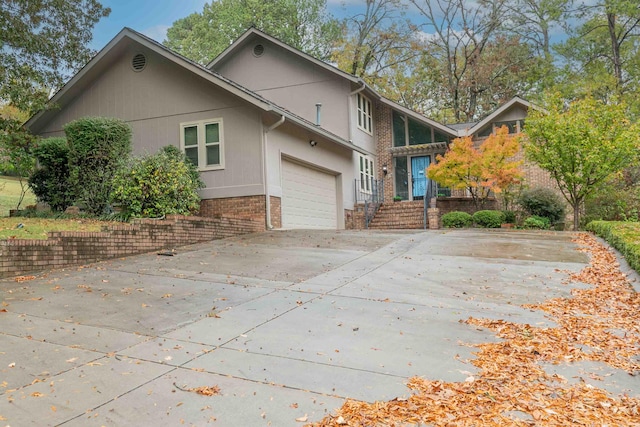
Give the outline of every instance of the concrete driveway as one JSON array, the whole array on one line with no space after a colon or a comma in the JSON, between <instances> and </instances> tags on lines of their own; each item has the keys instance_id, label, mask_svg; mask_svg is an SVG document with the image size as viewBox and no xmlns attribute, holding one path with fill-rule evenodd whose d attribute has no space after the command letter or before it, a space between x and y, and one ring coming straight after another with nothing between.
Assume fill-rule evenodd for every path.
<instances>
[{"instance_id":1,"label":"concrete driveway","mask_svg":"<svg viewBox=\"0 0 640 427\"><path fill-rule=\"evenodd\" d=\"M52 272L27 282L0 280L0 426L167 426L171 425L292 426L318 420L341 405L345 397L371 401L409 395L405 380L414 375L449 381L463 381L475 368L469 362L475 350L467 345L495 340L494 335L458 321L472 316L538 324L548 322L541 313L523 309L518 305L569 295L570 288L562 283L567 271L580 271L587 263L587 255L576 251L570 233L461 230L444 232L280 231L251 235L178 249L176 256L144 255L71 270ZM606 378L606 387L638 395L640 388L626 373L614 373ZM186 390L218 386L221 394L207 397Z\"/></svg>"}]
</instances>

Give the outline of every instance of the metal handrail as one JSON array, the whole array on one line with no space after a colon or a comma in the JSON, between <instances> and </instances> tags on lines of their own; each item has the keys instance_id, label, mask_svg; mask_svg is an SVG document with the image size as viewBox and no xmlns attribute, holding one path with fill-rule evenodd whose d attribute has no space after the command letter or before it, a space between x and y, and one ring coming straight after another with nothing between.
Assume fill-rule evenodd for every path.
<instances>
[{"instance_id":1,"label":"metal handrail","mask_svg":"<svg viewBox=\"0 0 640 427\"><path fill-rule=\"evenodd\" d=\"M368 228L370 223L381 205L384 201L384 180L369 179L365 181L359 180L355 180L354 185L356 202L364 202L365 224L365 228Z\"/></svg>"}]
</instances>

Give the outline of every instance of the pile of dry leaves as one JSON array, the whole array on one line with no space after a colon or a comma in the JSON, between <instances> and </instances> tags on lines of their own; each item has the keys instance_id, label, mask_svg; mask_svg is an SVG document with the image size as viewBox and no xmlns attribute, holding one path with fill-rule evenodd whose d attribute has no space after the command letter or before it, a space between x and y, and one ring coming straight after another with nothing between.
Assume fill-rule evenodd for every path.
<instances>
[{"instance_id":1,"label":"pile of dry leaves","mask_svg":"<svg viewBox=\"0 0 640 427\"><path fill-rule=\"evenodd\" d=\"M547 328L501 321L469 318L465 323L493 330L504 341L478 345L479 351L472 363L479 368L479 374L460 383L434 381L413 376L407 385L414 393L405 399L371 403L347 400L337 412L310 426L397 426L422 423L439 426L531 426L535 425L556 426L640 426L640 399L626 396L616 396L585 383L570 384L561 376L547 374L541 365L581 361L600 361L635 375L640 374L640 298L620 271L614 255L589 235L583 234L576 239L584 251L591 252L591 264L581 272L570 276L570 281L578 281L592 285L588 290L572 289L572 298L556 298L541 304L524 306L530 309L543 310L559 326Z\"/></svg>"}]
</instances>

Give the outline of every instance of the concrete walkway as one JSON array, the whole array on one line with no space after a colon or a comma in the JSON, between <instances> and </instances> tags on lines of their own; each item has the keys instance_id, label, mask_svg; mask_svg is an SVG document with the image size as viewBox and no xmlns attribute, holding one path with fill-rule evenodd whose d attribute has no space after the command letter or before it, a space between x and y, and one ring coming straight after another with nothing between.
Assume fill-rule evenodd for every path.
<instances>
[{"instance_id":1,"label":"concrete walkway","mask_svg":"<svg viewBox=\"0 0 640 427\"><path fill-rule=\"evenodd\" d=\"M443 232L276 231L180 248L175 256L146 255L65 271L56 271L26 282L0 280L0 426L162 426L185 425L256 426L294 426L318 420L341 405L345 397L371 401L409 395L404 381L414 375L450 381L463 381L473 370L471 344L496 340L492 334L459 322L471 316L503 319L540 325L548 322L542 314L523 309L518 305L570 294L562 270L579 271L588 262L585 254L575 251L571 233L462 230ZM640 385L624 373L614 372L604 380L612 390L640 394ZM220 395L206 396L184 390L207 386L219 386Z\"/></svg>"}]
</instances>

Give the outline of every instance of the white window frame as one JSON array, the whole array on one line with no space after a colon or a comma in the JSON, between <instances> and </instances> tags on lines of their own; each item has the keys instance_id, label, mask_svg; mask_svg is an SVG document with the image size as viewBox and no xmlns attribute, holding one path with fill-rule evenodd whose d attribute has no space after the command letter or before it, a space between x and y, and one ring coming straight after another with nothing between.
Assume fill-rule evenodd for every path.
<instances>
[{"instance_id":1,"label":"white window frame","mask_svg":"<svg viewBox=\"0 0 640 427\"><path fill-rule=\"evenodd\" d=\"M360 181L360 192L366 194L371 194L373 190L373 181L375 178L374 160L367 156L360 154L358 156L358 174Z\"/></svg>"},{"instance_id":2,"label":"white window frame","mask_svg":"<svg viewBox=\"0 0 640 427\"><path fill-rule=\"evenodd\" d=\"M180 123L180 147L183 152L185 152L185 128L193 127L197 127L198 149L198 163L197 167L199 171L220 170L225 168L224 143L224 137L223 118L217 118L213 119L187 122ZM208 145L213 145L217 144L219 147L219 156L220 164L208 165L206 162L207 157L206 156L206 126L211 124L217 124L219 132L219 141Z\"/></svg>"},{"instance_id":3,"label":"white window frame","mask_svg":"<svg viewBox=\"0 0 640 427\"><path fill-rule=\"evenodd\" d=\"M373 125L372 108L372 104L370 100L366 97L360 93L356 94L357 116L357 128L371 135L373 134Z\"/></svg>"}]
</instances>

